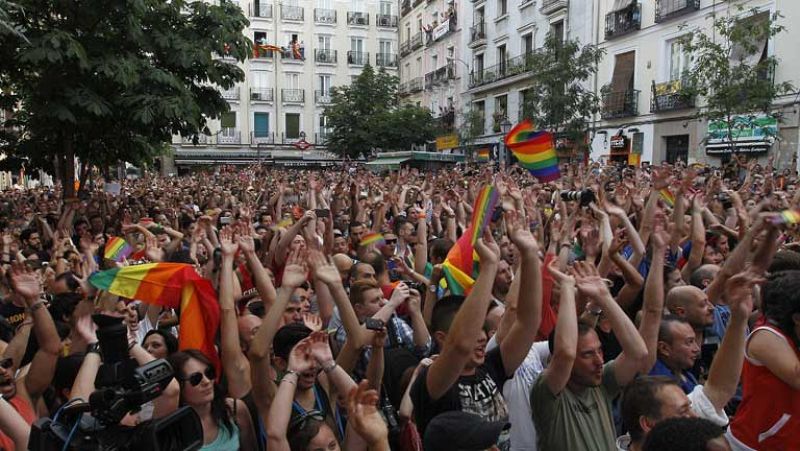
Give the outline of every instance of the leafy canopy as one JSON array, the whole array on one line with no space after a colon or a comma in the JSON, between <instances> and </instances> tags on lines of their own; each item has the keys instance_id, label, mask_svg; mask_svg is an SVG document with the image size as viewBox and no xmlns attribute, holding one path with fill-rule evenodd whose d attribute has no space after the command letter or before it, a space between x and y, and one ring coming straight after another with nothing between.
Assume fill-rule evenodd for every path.
<instances>
[{"instance_id":1,"label":"leafy canopy","mask_svg":"<svg viewBox=\"0 0 800 451\"><path fill-rule=\"evenodd\" d=\"M124 161L145 165L166 149L174 134L190 136L208 132L207 119L218 117L230 108L217 89L230 87L244 79L244 73L234 62L246 60L253 46L241 32L248 23L239 6L224 0L215 5L199 1L171 0L82 0L15 0L15 7L5 11L7 25L23 34L5 33L0 51L0 107L15 108L15 114L3 125L14 127L12 132L0 136L0 148L8 154L24 156L30 166L55 170L68 181L74 155L89 164L102 165ZM233 56L230 61L224 61L215 55Z\"/></svg>"},{"instance_id":2,"label":"leafy canopy","mask_svg":"<svg viewBox=\"0 0 800 451\"><path fill-rule=\"evenodd\" d=\"M414 144L420 144L433 139L437 126L430 113L426 108L399 105L397 94L398 77L389 74L382 68L376 72L370 65L366 65L361 73L350 86L333 87L331 104L325 108L324 113L332 130L327 142L329 150L339 155L354 158L369 155L372 149L393 150L407 150Z\"/></svg>"}]
</instances>

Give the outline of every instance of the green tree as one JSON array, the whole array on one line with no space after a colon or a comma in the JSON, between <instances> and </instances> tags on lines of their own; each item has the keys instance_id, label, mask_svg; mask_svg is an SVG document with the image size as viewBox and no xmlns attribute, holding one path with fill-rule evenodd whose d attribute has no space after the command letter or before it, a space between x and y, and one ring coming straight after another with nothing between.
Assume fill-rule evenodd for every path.
<instances>
[{"instance_id":1,"label":"green tree","mask_svg":"<svg viewBox=\"0 0 800 451\"><path fill-rule=\"evenodd\" d=\"M397 97L397 77L390 75L382 68L376 72L370 65L366 65L361 73L351 85L332 88L332 103L325 108L324 112L332 131L327 143L329 150L343 157L357 158L368 155L371 149L378 148L385 150L405 150L410 148L412 144L420 144L433 139L436 131L436 124L427 109L414 106L400 106Z\"/></svg>"},{"instance_id":2,"label":"green tree","mask_svg":"<svg viewBox=\"0 0 800 451\"><path fill-rule=\"evenodd\" d=\"M598 64L604 54L604 50L590 45L583 46L576 40L563 41L549 32L542 48L527 57L525 64L530 68L531 86L526 90L523 104L522 117L533 121L537 128L558 132L579 145L583 145L589 126L590 118L599 111L600 102L598 97L589 86L589 80L597 71Z\"/></svg>"},{"instance_id":3,"label":"green tree","mask_svg":"<svg viewBox=\"0 0 800 451\"><path fill-rule=\"evenodd\" d=\"M747 17L728 15L714 19L711 32L690 32L681 40L685 50L692 56L692 67L682 75L681 94L690 98L701 96L705 103L698 109L697 117L713 121L721 121L728 130L728 136L734 136L736 128L753 126L756 112L770 113L774 100L781 95L792 92L794 88L790 82L775 83L774 74L778 61L776 57L767 54L765 42L784 31L785 27L777 23L781 13L759 13L754 8ZM743 10L741 4L738 9Z\"/></svg>"},{"instance_id":4,"label":"green tree","mask_svg":"<svg viewBox=\"0 0 800 451\"><path fill-rule=\"evenodd\" d=\"M465 154L468 159L474 159L475 146L474 146L476 139L484 134L485 116L477 110L473 108L468 107L459 115L458 128L459 141L462 147L466 150Z\"/></svg>"},{"instance_id":5,"label":"green tree","mask_svg":"<svg viewBox=\"0 0 800 451\"><path fill-rule=\"evenodd\" d=\"M74 157L78 157L85 165L103 167L123 161L139 165L148 163L167 149L173 135L192 136L209 132L206 119L218 117L229 108L219 92L244 79L244 72L233 63L214 56L226 54L243 62L252 52L252 44L241 32L248 23L240 8L231 2L223 0L216 5L198 1L131 0L123 2L108 0L85 0L79 3L59 0L16 0L16 7L6 11L10 28L24 31L25 38L13 33L4 34L0 51L0 108L14 109L14 114L1 126L10 132L0 137L0 148L8 154L26 158L28 167L39 167L53 172L62 180L65 198L73 195Z\"/></svg>"}]
</instances>

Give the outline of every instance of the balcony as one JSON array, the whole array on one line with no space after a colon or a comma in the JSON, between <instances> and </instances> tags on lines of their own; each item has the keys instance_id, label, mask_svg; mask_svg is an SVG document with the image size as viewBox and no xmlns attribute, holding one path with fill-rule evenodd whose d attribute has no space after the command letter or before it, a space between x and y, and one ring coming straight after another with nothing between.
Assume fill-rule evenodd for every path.
<instances>
[{"instance_id":1,"label":"balcony","mask_svg":"<svg viewBox=\"0 0 800 451\"><path fill-rule=\"evenodd\" d=\"M304 89L287 89L283 88L281 94L282 102L287 103L295 103L300 104L304 103Z\"/></svg>"},{"instance_id":2,"label":"balcony","mask_svg":"<svg viewBox=\"0 0 800 451\"><path fill-rule=\"evenodd\" d=\"M424 33L420 32L411 37L410 42L411 49L412 51L422 47L423 43L423 34Z\"/></svg>"},{"instance_id":3,"label":"balcony","mask_svg":"<svg viewBox=\"0 0 800 451\"><path fill-rule=\"evenodd\" d=\"M446 36L450 33L455 31L457 28L456 16L452 15L451 17L439 24L435 23L429 31L430 32L426 32L426 45L430 45Z\"/></svg>"},{"instance_id":4,"label":"balcony","mask_svg":"<svg viewBox=\"0 0 800 451\"><path fill-rule=\"evenodd\" d=\"M397 59L397 55L393 53L376 53L376 63L378 67L397 67L398 65Z\"/></svg>"},{"instance_id":5,"label":"balcony","mask_svg":"<svg viewBox=\"0 0 800 451\"><path fill-rule=\"evenodd\" d=\"M207 145L213 143L213 137L204 134L196 135L197 139L197 145ZM190 146L195 145L194 140L195 136L185 136L181 138L181 144L183 145Z\"/></svg>"},{"instance_id":6,"label":"balcony","mask_svg":"<svg viewBox=\"0 0 800 451\"><path fill-rule=\"evenodd\" d=\"M424 86L424 81L422 77L417 77L410 80L408 86L408 92L411 93L419 92L423 90Z\"/></svg>"},{"instance_id":7,"label":"balcony","mask_svg":"<svg viewBox=\"0 0 800 451\"><path fill-rule=\"evenodd\" d=\"M423 0L413 0L413 6L417 6L421 4L422 2L423 4Z\"/></svg>"},{"instance_id":8,"label":"balcony","mask_svg":"<svg viewBox=\"0 0 800 451\"><path fill-rule=\"evenodd\" d=\"M272 59L273 57L273 51L264 49L261 44L255 43L253 50L253 58L257 60Z\"/></svg>"},{"instance_id":9,"label":"balcony","mask_svg":"<svg viewBox=\"0 0 800 451\"><path fill-rule=\"evenodd\" d=\"M610 119L634 116L638 115L638 101L640 90L631 90L620 92L613 92L608 90L609 86L605 86L602 92L602 104L601 115L602 119Z\"/></svg>"},{"instance_id":10,"label":"balcony","mask_svg":"<svg viewBox=\"0 0 800 451\"><path fill-rule=\"evenodd\" d=\"M401 16L404 16L408 14L411 10L411 1L409 0L402 0L401 7Z\"/></svg>"},{"instance_id":11,"label":"balcony","mask_svg":"<svg viewBox=\"0 0 800 451\"><path fill-rule=\"evenodd\" d=\"M440 127L445 130L452 130L455 124L455 111L451 108L441 113L443 114L436 118L439 123Z\"/></svg>"},{"instance_id":12,"label":"balcony","mask_svg":"<svg viewBox=\"0 0 800 451\"><path fill-rule=\"evenodd\" d=\"M424 77L424 81L425 89L429 90L432 89L434 83L434 79L435 71L432 71L427 73Z\"/></svg>"},{"instance_id":13,"label":"balcony","mask_svg":"<svg viewBox=\"0 0 800 451\"><path fill-rule=\"evenodd\" d=\"M546 15L554 14L560 10L567 7L567 0L543 0L540 9L541 14Z\"/></svg>"},{"instance_id":14,"label":"balcony","mask_svg":"<svg viewBox=\"0 0 800 451\"><path fill-rule=\"evenodd\" d=\"M240 98L240 90L238 86L227 90L222 90L221 93L223 99L230 100L239 100Z\"/></svg>"},{"instance_id":15,"label":"balcony","mask_svg":"<svg viewBox=\"0 0 800 451\"><path fill-rule=\"evenodd\" d=\"M337 24L337 15L336 10L331 9L315 8L314 11L314 19L316 24Z\"/></svg>"},{"instance_id":16,"label":"balcony","mask_svg":"<svg viewBox=\"0 0 800 451\"><path fill-rule=\"evenodd\" d=\"M299 6L280 5L280 9L281 15L281 20L287 21L291 21L304 22L304 8Z\"/></svg>"},{"instance_id":17,"label":"balcony","mask_svg":"<svg viewBox=\"0 0 800 451\"><path fill-rule=\"evenodd\" d=\"M257 101L270 102L274 101L274 92L272 88L250 88L250 97L251 101Z\"/></svg>"},{"instance_id":18,"label":"balcony","mask_svg":"<svg viewBox=\"0 0 800 451\"><path fill-rule=\"evenodd\" d=\"M217 144L222 145L237 145L242 143L241 138L241 131L234 128L223 128L220 134L217 135Z\"/></svg>"},{"instance_id":19,"label":"balcony","mask_svg":"<svg viewBox=\"0 0 800 451\"><path fill-rule=\"evenodd\" d=\"M398 28L398 17L393 15L380 14L376 14L376 23L378 27L385 28Z\"/></svg>"},{"instance_id":20,"label":"balcony","mask_svg":"<svg viewBox=\"0 0 800 451\"><path fill-rule=\"evenodd\" d=\"M409 88L408 83L404 82L398 84L398 95L403 96L405 96L409 94Z\"/></svg>"},{"instance_id":21,"label":"balcony","mask_svg":"<svg viewBox=\"0 0 800 451\"><path fill-rule=\"evenodd\" d=\"M658 23L672 19L699 10L700 6L700 0L656 0L655 11L655 22Z\"/></svg>"},{"instance_id":22,"label":"balcony","mask_svg":"<svg viewBox=\"0 0 800 451\"><path fill-rule=\"evenodd\" d=\"M400 49L399 47L400 52L400 56L403 57L409 54L411 51L410 41L406 41L400 44Z\"/></svg>"},{"instance_id":23,"label":"balcony","mask_svg":"<svg viewBox=\"0 0 800 451\"><path fill-rule=\"evenodd\" d=\"M538 58L536 52L529 52L531 53L522 54L495 65L471 73L468 86L472 88L490 84L505 79L531 71Z\"/></svg>"},{"instance_id":24,"label":"balcony","mask_svg":"<svg viewBox=\"0 0 800 451\"><path fill-rule=\"evenodd\" d=\"M332 96L330 90L326 91L319 90L315 90L315 103L320 104L330 104L332 100Z\"/></svg>"},{"instance_id":25,"label":"balcony","mask_svg":"<svg viewBox=\"0 0 800 451\"><path fill-rule=\"evenodd\" d=\"M690 108L694 107L694 98L681 92L682 80L667 81L669 82L658 83L652 82L651 91L651 112L662 112Z\"/></svg>"},{"instance_id":26,"label":"balcony","mask_svg":"<svg viewBox=\"0 0 800 451\"><path fill-rule=\"evenodd\" d=\"M329 49L315 49L315 62L323 64L335 64L337 61L337 51Z\"/></svg>"},{"instance_id":27,"label":"balcony","mask_svg":"<svg viewBox=\"0 0 800 451\"><path fill-rule=\"evenodd\" d=\"M481 21L470 27L470 40L469 45L472 46L485 45L486 41L485 22Z\"/></svg>"},{"instance_id":28,"label":"balcony","mask_svg":"<svg viewBox=\"0 0 800 451\"><path fill-rule=\"evenodd\" d=\"M291 62L302 63L305 59L305 51L304 47L297 47L295 50L290 47L281 52L282 61L287 62Z\"/></svg>"},{"instance_id":29,"label":"balcony","mask_svg":"<svg viewBox=\"0 0 800 451\"><path fill-rule=\"evenodd\" d=\"M273 19L273 13L272 4L263 2L255 2L249 5L250 11L250 17L255 18Z\"/></svg>"},{"instance_id":30,"label":"balcony","mask_svg":"<svg viewBox=\"0 0 800 451\"><path fill-rule=\"evenodd\" d=\"M363 66L369 63L369 52L349 51L348 50L347 55L348 64L350 65Z\"/></svg>"},{"instance_id":31,"label":"balcony","mask_svg":"<svg viewBox=\"0 0 800 451\"><path fill-rule=\"evenodd\" d=\"M326 130L322 129L315 133L315 140L314 142L318 145L325 145L329 139L332 135L332 131L330 130Z\"/></svg>"},{"instance_id":32,"label":"balcony","mask_svg":"<svg viewBox=\"0 0 800 451\"><path fill-rule=\"evenodd\" d=\"M262 132L251 132L251 137L250 144L257 146L260 144L275 144L275 134L267 132L266 133Z\"/></svg>"},{"instance_id":33,"label":"balcony","mask_svg":"<svg viewBox=\"0 0 800 451\"><path fill-rule=\"evenodd\" d=\"M641 4L637 3L633 3L624 9L606 14L605 39L613 39L633 32L641 28Z\"/></svg>"},{"instance_id":34,"label":"balcony","mask_svg":"<svg viewBox=\"0 0 800 451\"><path fill-rule=\"evenodd\" d=\"M369 14L361 12L356 12L348 11L347 16L347 21L348 25L353 26L369 26Z\"/></svg>"}]
</instances>

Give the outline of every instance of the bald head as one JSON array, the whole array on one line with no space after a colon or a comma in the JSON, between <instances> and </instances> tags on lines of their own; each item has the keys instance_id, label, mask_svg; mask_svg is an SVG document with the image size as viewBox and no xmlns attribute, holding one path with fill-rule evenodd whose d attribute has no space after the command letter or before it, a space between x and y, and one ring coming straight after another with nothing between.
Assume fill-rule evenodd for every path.
<instances>
[{"instance_id":1,"label":"bald head","mask_svg":"<svg viewBox=\"0 0 800 451\"><path fill-rule=\"evenodd\" d=\"M713 264L704 264L699 267L692 273L689 281L692 286L702 289L707 288L720 271L720 266Z\"/></svg>"},{"instance_id":2,"label":"bald head","mask_svg":"<svg viewBox=\"0 0 800 451\"><path fill-rule=\"evenodd\" d=\"M337 269L340 273L349 272L353 264L353 262L351 258L345 254L340 253L333 255L332 260Z\"/></svg>"},{"instance_id":3,"label":"bald head","mask_svg":"<svg viewBox=\"0 0 800 451\"><path fill-rule=\"evenodd\" d=\"M690 285L685 285L683 286L678 286L671 289L667 294L665 302L665 306L671 313L675 313L677 308L685 308L698 294L703 295L705 294L697 287Z\"/></svg>"},{"instance_id":4,"label":"bald head","mask_svg":"<svg viewBox=\"0 0 800 451\"><path fill-rule=\"evenodd\" d=\"M668 310L673 314L685 319L696 329L698 329L709 326L713 323L714 306L709 302L708 297L704 291L694 286L687 285L673 288L667 294L665 303Z\"/></svg>"}]
</instances>

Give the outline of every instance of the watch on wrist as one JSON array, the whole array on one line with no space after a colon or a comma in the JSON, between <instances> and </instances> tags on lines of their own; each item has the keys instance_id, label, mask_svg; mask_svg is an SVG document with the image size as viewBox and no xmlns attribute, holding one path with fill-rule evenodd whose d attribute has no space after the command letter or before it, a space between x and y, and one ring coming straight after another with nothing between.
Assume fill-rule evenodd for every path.
<instances>
[{"instance_id":1,"label":"watch on wrist","mask_svg":"<svg viewBox=\"0 0 800 451\"><path fill-rule=\"evenodd\" d=\"M331 360L331 361L322 365L322 368L325 373L329 373L334 370L337 366L337 364L335 360Z\"/></svg>"},{"instance_id":2,"label":"watch on wrist","mask_svg":"<svg viewBox=\"0 0 800 451\"><path fill-rule=\"evenodd\" d=\"M100 355L100 346L99 342L95 342L88 344L86 350L86 354L93 353Z\"/></svg>"}]
</instances>

